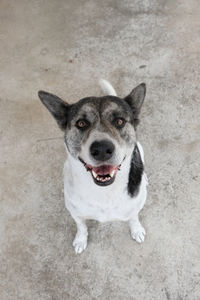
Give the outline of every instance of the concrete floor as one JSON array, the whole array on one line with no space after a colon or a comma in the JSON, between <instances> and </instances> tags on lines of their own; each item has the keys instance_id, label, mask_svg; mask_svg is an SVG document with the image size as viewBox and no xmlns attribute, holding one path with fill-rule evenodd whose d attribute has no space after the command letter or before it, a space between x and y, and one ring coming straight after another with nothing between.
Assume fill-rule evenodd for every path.
<instances>
[{"instance_id":1,"label":"concrete floor","mask_svg":"<svg viewBox=\"0 0 200 300\"><path fill-rule=\"evenodd\" d=\"M198 0L167 1L163 0L101 0L79 0L31 0L0 0L0 185L0 300L7 300L96 300L116 299L121 300L200 299L200 170L200 73L199 69L200 53L200 8ZM102 95L96 81L102 77L111 81L120 95L125 96L137 83L147 82L147 97L143 108L138 135L146 153L146 171L150 179L148 201L140 216L147 231L146 243L139 245L131 239L127 224L123 223L100 224L94 221L89 222L90 239L87 250L79 256L75 255L71 244L77 228L64 206L62 175L63 164L66 156L61 133L53 119L37 98L37 90L42 89L50 91L71 102L88 95Z\"/></svg>"}]
</instances>

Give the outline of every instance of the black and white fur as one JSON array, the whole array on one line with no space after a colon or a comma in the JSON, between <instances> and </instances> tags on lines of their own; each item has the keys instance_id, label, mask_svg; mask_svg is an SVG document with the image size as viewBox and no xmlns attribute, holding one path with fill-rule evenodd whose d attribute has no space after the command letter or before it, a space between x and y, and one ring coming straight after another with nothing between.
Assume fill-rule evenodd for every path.
<instances>
[{"instance_id":1,"label":"black and white fur","mask_svg":"<svg viewBox=\"0 0 200 300\"><path fill-rule=\"evenodd\" d=\"M129 222L131 234L133 239L140 243L144 241L145 235L145 230L139 222L138 215L145 203L147 194L147 178L144 172L144 157L143 148L136 138L136 128L139 122L139 115L146 91L146 87L143 83L138 86L126 97L122 99L118 97L114 89L109 82L101 79L100 84L107 96L102 97L90 97L82 99L75 103L70 105L54 95L46 92L40 91L39 96L41 100L55 118L59 126L65 132L65 143L68 156L64 166L64 188L65 202L66 206L77 225L77 232L73 243L76 253L80 253L86 248L87 244L88 231L85 220L92 219L102 222L118 220ZM105 170L109 170L107 175Z\"/></svg>"}]
</instances>

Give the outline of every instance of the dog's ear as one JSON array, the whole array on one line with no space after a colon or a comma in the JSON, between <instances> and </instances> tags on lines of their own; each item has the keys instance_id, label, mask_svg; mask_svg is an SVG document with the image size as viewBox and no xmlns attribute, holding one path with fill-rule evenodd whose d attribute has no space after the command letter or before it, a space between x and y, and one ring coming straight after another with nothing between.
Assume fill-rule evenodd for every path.
<instances>
[{"instance_id":1,"label":"dog's ear","mask_svg":"<svg viewBox=\"0 0 200 300\"><path fill-rule=\"evenodd\" d=\"M124 100L128 103L131 108L133 112L134 118L134 124L137 125L138 125L139 121L139 119L138 119L142 105L146 94L146 85L145 83L141 83L141 84L134 88L130 94L127 97L126 96Z\"/></svg>"},{"instance_id":2,"label":"dog's ear","mask_svg":"<svg viewBox=\"0 0 200 300\"><path fill-rule=\"evenodd\" d=\"M68 119L69 107L71 106L58 97L52 94L48 93L44 91L39 91L38 94L39 97L42 102L50 112L53 116L56 119L57 123L62 130L66 129Z\"/></svg>"}]
</instances>

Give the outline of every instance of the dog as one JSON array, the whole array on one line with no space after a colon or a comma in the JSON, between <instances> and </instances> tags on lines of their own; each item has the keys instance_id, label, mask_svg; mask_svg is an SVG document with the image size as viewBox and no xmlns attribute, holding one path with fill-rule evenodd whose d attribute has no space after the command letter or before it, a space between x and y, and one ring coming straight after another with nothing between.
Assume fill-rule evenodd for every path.
<instances>
[{"instance_id":1,"label":"dog","mask_svg":"<svg viewBox=\"0 0 200 300\"><path fill-rule=\"evenodd\" d=\"M86 249L87 245L88 233L86 220L91 219L101 222L119 220L129 222L131 237L139 243L143 242L145 237L145 230L139 221L138 214L143 207L146 201L148 181L144 169L144 153L141 144L137 141L136 134L136 129L139 122L139 116L146 93L146 85L142 83L133 89L129 95L124 98L119 98L111 84L105 80L101 80L100 84L104 91L105 96L99 97L90 97L84 98L73 104L69 104L58 97L44 91L39 91L38 94L40 99L56 120L58 125L64 132L64 138L66 149L68 156L64 166L64 188L65 204L77 226L77 232L73 244L76 253L81 253Z\"/></svg>"}]
</instances>

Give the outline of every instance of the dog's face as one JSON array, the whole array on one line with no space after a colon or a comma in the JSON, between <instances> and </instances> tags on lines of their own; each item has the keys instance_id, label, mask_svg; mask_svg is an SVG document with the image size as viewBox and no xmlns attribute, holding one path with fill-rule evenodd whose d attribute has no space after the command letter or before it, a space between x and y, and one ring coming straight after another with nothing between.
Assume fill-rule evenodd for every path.
<instances>
[{"instance_id":1,"label":"dog's face","mask_svg":"<svg viewBox=\"0 0 200 300\"><path fill-rule=\"evenodd\" d=\"M136 135L135 130L138 123L138 118L145 95L145 84L141 84L132 91L130 95L123 99L114 96L94 97L90 97L82 99L75 104L69 105L54 95L41 91L39 92L39 96L43 103L53 115L59 126L65 133L65 143L70 154L84 165L86 171L90 171L91 175L95 183L101 186L106 186L112 184L124 159L132 154L136 140Z\"/></svg>"}]
</instances>

